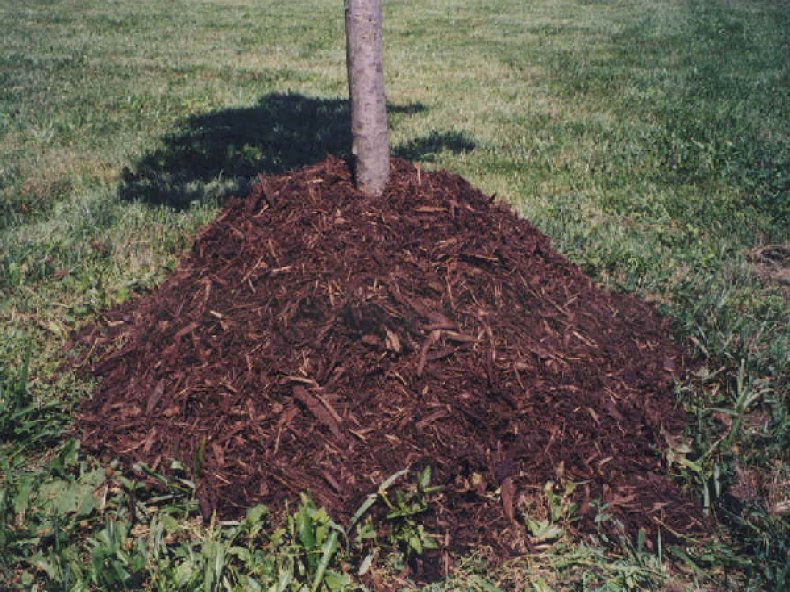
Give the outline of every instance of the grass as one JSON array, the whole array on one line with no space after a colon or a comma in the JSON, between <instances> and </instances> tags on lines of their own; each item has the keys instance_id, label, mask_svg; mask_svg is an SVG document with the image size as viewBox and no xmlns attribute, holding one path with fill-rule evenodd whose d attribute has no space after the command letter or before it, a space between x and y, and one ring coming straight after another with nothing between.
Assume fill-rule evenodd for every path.
<instances>
[{"instance_id":1,"label":"grass","mask_svg":"<svg viewBox=\"0 0 790 592\"><path fill-rule=\"evenodd\" d=\"M405 1L385 4L386 75L393 151L431 167L446 167L510 203L552 237L555 245L603 284L651 299L675 320L676 332L704 361L698 376L678 389L678 401L689 411L688 437L666 452L672 473L702 501L722 526L717 542L655 551L625 546L619 552L561 536L538 555L489 570L479 557L464 558L454 579L433 588L636 589L678 585L782 590L788 583L788 543L790 334L787 291L756 273L750 255L762 245L785 242L790 234L790 15L787 3L763 0L647 0ZM111 589L149 583L150 589L211 588L226 582L243 588L246 576L310 585L304 547L277 546L270 531L251 534L239 525L197 526L189 487L156 493L149 477L107 477L64 436L76 404L91 388L59 369L68 334L107 307L153 287L172 269L196 230L215 216L222 196L244 189L258 170L278 171L316 161L326 153L348 150L342 11L339 3L319 0L285 3L236 1L0 1L0 236L0 581L26 589ZM373 566L394 578L397 570L378 557ZM331 570L342 575L341 560L332 554Z\"/></svg>"}]
</instances>

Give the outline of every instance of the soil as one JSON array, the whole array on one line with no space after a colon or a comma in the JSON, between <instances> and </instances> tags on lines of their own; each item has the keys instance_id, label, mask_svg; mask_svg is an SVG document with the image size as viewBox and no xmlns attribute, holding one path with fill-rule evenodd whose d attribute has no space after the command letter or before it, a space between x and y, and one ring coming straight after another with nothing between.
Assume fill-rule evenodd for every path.
<instances>
[{"instance_id":1,"label":"soil","mask_svg":"<svg viewBox=\"0 0 790 592\"><path fill-rule=\"evenodd\" d=\"M790 244L781 244L763 246L753 250L750 254L753 268L757 275L763 279L767 284L777 286L785 301L790 305Z\"/></svg>"},{"instance_id":2,"label":"soil","mask_svg":"<svg viewBox=\"0 0 790 592\"><path fill-rule=\"evenodd\" d=\"M172 457L189 467L201 457L198 491L202 513L232 519L257 502L278 509L305 489L339 521L345 521L381 482L401 469L433 467L433 483L445 487L435 498L427 526L453 551L488 543L518 552L530 548L523 515L539 513L545 483L578 483L573 495L578 507L577 531L616 533L618 521L631 535L643 527L651 540L660 528L667 538L701 529L700 509L670 480L661 452L682 429L684 418L673 397L673 380L681 377L687 361L669 337L668 322L635 296L605 292L572 263L553 250L547 237L503 205L448 172L425 173L406 161L392 160L392 179L382 198L367 198L355 191L346 162L332 158L316 166L282 176L262 176L248 198L230 200L217 220L202 230L176 272L156 290L112 310L76 339L86 346L86 367L101 380L93 398L83 405L77 425L87 449L166 471ZM610 520L595 522L599 504L605 503Z\"/></svg>"}]
</instances>

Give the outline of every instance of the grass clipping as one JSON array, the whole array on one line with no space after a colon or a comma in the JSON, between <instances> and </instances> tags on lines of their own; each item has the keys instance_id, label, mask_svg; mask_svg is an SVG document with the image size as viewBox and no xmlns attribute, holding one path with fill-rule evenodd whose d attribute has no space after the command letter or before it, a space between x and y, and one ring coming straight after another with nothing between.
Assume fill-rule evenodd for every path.
<instances>
[{"instance_id":1,"label":"grass clipping","mask_svg":"<svg viewBox=\"0 0 790 592\"><path fill-rule=\"evenodd\" d=\"M672 384L684 366L683 353L668 340L667 322L631 295L607 293L552 248L546 237L511 211L448 172L426 173L403 161L392 160L392 179L382 198L368 199L355 191L345 162L331 158L316 166L283 176L262 177L248 198L231 200L217 220L203 230L176 272L155 291L114 309L77 338L91 353L84 367L101 380L93 398L84 404L77 424L87 449L166 470L172 457L193 469L203 514L233 518L257 502L277 508L306 490L337 519L347 518L386 477L401 470L432 467L435 483L442 487L424 521L446 547L459 550L487 543L517 551L529 549L530 500L550 482L568 484L577 511L575 530L657 534L663 528L667 537L700 529L699 509L670 480L661 454L667 437L682 429L683 414L675 409Z\"/></svg>"}]
</instances>

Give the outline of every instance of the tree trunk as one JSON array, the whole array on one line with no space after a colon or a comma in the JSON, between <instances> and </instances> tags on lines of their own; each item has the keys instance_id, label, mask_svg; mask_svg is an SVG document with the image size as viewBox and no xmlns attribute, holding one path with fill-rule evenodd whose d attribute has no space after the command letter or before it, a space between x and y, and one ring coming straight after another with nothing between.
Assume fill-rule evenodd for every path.
<instances>
[{"instance_id":1,"label":"tree trunk","mask_svg":"<svg viewBox=\"0 0 790 592\"><path fill-rule=\"evenodd\" d=\"M387 130L386 100L384 90L382 24L381 0L346 0L345 11L345 20L347 43L347 60L353 141L352 148L357 188L369 195L381 195L389 177L389 152Z\"/></svg>"}]
</instances>

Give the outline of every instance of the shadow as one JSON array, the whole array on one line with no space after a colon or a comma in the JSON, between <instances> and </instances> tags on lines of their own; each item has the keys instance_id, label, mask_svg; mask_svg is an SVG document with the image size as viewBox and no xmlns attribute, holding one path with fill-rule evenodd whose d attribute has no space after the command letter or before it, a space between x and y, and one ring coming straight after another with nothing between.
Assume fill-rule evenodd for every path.
<instances>
[{"instance_id":1,"label":"shadow","mask_svg":"<svg viewBox=\"0 0 790 592\"><path fill-rule=\"evenodd\" d=\"M438 153L445 151L451 151L456 153L472 151L475 147L475 143L462 132L453 131L441 133L432 131L428 136L417 138L392 149L392 155L409 160L415 160L432 161Z\"/></svg>"},{"instance_id":2,"label":"shadow","mask_svg":"<svg viewBox=\"0 0 790 592\"><path fill-rule=\"evenodd\" d=\"M405 105L401 105L387 104L387 110L388 114L405 114L412 115L422 113L428 110L422 103L413 103Z\"/></svg>"},{"instance_id":3,"label":"shadow","mask_svg":"<svg viewBox=\"0 0 790 592\"><path fill-rule=\"evenodd\" d=\"M134 166L123 170L119 194L121 199L186 209L194 202L220 201L231 194L243 195L249 191L251 183L259 173L278 174L318 162L331 153L345 159L349 156L351 144L349 107L347 100L309 97L297 94L275 94L263 96L254 107L229 109L187 117L176 131L163 137L161 147L143 156ZM474 143L459 132L432 133L424 138L418 138L392 150L393 155L414 160L430 159L442 150L467 151L474 148ZM415 116L427 110L424 105L418 103L407 105L388 105L389 114Z\"/></svg>"}]
</instances>

